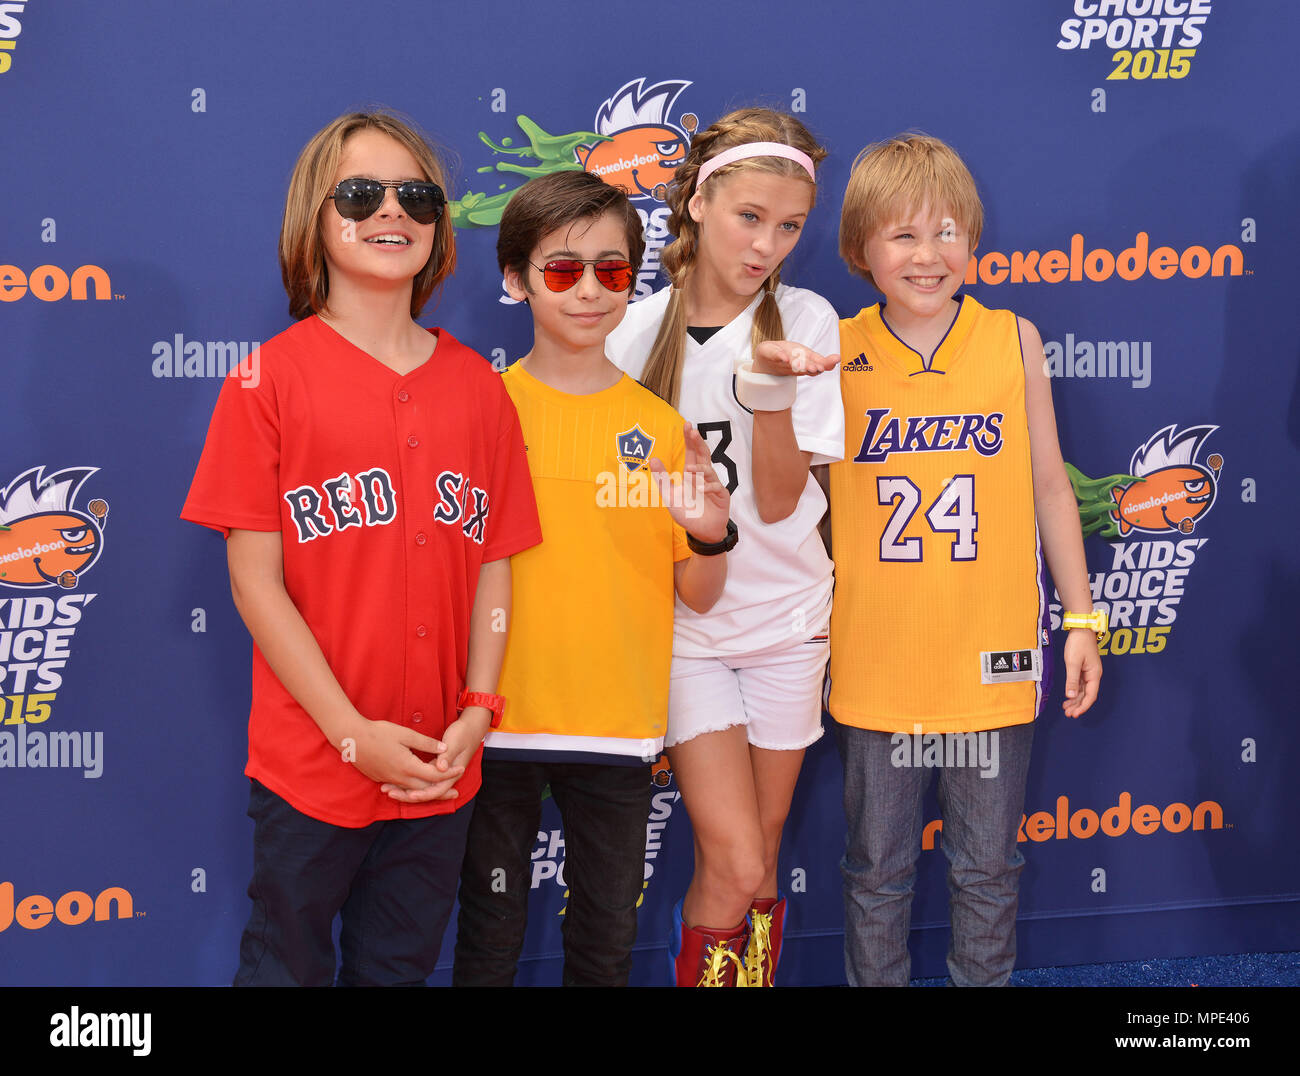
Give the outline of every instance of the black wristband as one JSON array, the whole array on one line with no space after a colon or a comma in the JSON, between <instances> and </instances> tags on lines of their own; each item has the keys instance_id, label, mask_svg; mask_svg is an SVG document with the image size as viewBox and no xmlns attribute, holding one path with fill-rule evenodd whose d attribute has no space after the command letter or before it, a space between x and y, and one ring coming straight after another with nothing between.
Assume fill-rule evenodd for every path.
<instances>
[{"instance_id":1,"label":"black wristband","mask_svg":"<svg viewBox=\"0 0 1300 1076\"><path fill-rule=\"evenodd\" d=\"M694 554L704 556L712 556L725 553L734 548L738 541L738 529L734 521L729 519L727 525L726 533L723 539L714 543L702 543L687 531L687 538L689 547Z\"/></svg>"}]
</instances>

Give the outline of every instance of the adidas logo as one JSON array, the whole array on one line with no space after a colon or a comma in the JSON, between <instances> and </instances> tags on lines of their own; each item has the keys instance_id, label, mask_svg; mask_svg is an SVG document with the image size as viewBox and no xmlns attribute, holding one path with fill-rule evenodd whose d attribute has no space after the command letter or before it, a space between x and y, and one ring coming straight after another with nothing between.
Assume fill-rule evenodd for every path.
<instances>
[{"instance_id":1,"label":"adidas logo","mask_svg":"<svg viewBox=\"0 0 1300 1076\"><path fill-rule=\"evenodd\" d=\"M854 359L849 362L842 365L842 372L866 371L870 372L874 371L874 368L862 352Z\"/></svg>"},{"instance_id":2,"label":"adidas logo","mask_svg":"<svg viewBox=\"0 0 1300 1076\"><path fill-rule=\"evenodd\" d=\"M1009 667L1005 657L999 657L993 666L994 670L1005 670Z\"/></svg>"}]
</instances>

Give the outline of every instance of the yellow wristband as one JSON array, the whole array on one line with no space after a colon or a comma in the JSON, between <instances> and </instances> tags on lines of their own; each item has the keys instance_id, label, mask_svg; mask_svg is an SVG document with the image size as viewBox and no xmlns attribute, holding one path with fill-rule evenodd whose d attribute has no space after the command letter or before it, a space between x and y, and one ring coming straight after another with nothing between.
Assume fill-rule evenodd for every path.
<instances>
[{"instance_id":1,"label":"yellow wristband","mask_svg":"<svg viewBox=\"0 0 1300 1076\"><path fill-rule=\"evenodd\" d=\"M1085 628L1095 631L1099 636L1107 631L1108 627L1107 613L1103 610L1096 610L1087 614L1064 611L1062 615L1061 625L1064 630L1079 628Z\"/></svg>"}]
</instances>

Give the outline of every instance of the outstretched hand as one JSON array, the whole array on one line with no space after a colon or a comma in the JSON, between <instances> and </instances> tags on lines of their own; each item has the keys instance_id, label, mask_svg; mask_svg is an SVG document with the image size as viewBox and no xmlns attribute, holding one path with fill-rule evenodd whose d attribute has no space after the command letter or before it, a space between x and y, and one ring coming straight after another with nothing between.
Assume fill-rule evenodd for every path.
<instances>
[{"instance_id":1,"label":"outstretched hand","mask_svg":"<svg viewBox=\"0 0 1300 1076\"><path fill-rule=\"evenodd\" d=\"M754 351L753 372L782 376L814 376L838 367L841 359L838 354L823 356L812 349L792 341L763 341Z\"/></svg>"},{"instance_id":2,"label":"outstretched hand","mask_svg":"<svg viewBox=\"0 0 1300 1076\"><path fill-rule=\"evenodd\" d=\"M684 470L680 484L676 483L658 458L649 460L650 471L659 488L663 503L673 519L700 542L709 544L721 541L725 537L729 518L729 494L714 470L707 445L696 429L687 423L684 430L685 450Z\"/></svg>"}]
</instances>

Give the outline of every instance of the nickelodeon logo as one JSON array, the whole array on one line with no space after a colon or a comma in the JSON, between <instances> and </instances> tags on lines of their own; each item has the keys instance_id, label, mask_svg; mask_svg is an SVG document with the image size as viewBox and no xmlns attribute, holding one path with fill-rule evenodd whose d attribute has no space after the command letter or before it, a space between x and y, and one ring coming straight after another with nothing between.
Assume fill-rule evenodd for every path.
<instances>
[{"instance_id":1,"label":"nickelodeon logo","mask_svg":"<svg viewBox=\"0 0 1300 1076\"><path fill-rule=\"evenodd\" d=\"M654 152L645 154L633 154L631 158L621 157L610 163L596 165L586 170L602 177L630 170L639 166L658 165L662 159L660 154Z\"/></svg>"},{"instance_id":2,"label":"nickelodeon logo","mask_svg":"<svg viewBox=\"0 0 1300 1076\"><path fill-rule=\"evenodd\" d=\"M1069 799L1064 795L1057 798L1055 812L1043 811L1022 815L1017 841L1044 842L1051 839L1088 839L1099 833L1109 837L1119 837L1131 832L1141 835L1150 835L1162 829L1171 833L1180 833L1190 828L1195 831L1208 829L1218 830L1224 827L1222 806L1214 800L1203 801L1192 807L1179 801L1162 808L1150 804L1133 807L1131 794L1126 791L1120 794L1117 804L1101 812L1084 807L1071 811ZM941 818L925 825L922 836L922 850L933 850L943 825Z\"/></svg>"},{"instance_id":3,"label":"nickelodeon logo","mask_svg":"<svg viewBox=\"0 0 1300 1076\"><path fill-rule=\"evenodd\" d=\"M35 298L49 302L58 301L70 295L73 300L86 300L89 296L89 285L93 282L95 300L112 300L112 289L109 276L103 268L95 265L84 265L74 270L71 275L55 265L42 265L28 273L13 265L0 265L0 301L13 302L21 299L30 292Z\"/></svg>"},{"instance_id":4,"label":"nickelodeon logo","mask_svg":"<svg viewBox=\"0 0 1300 1076\"><path fill-rule=\"evenodd\" d=\"M108 887L93 898L87 892L73 891L64 894L55 901L37 893L16 901L13 882L0 883L0 933L15 923L26 930L39 930L55 919L68 926L81 925L92 918L96 921L106 921L115 916L119 919L132 919L134 914L132 894L122 887Z\"/></svg>"},{"instance_id":5,"label":"nickelodeon logo","mask_svg":"<svg viewBox=\"0 0 1300 1076\"><path fill-rule=\"evenodd\" d=\"M1148 274L1157 280L1166 280L1180 274L1188 278L1238 276L1244 273L1244 254L1235 244L1223 244L1212 253L1204 246L1194 245L1180 251L1166 245L1150 250L1148 232L1138 232L1132 246L1116 253L1101 247L1085 251L1085 238L1080 232L1071 237L1068 250L988 252L978 257L972 254L965 278L967 286L980 282L988 285L1075 281L1107 281L1115 275L1126 281L1136 280Z\"/></svg>"}]
</instances>

